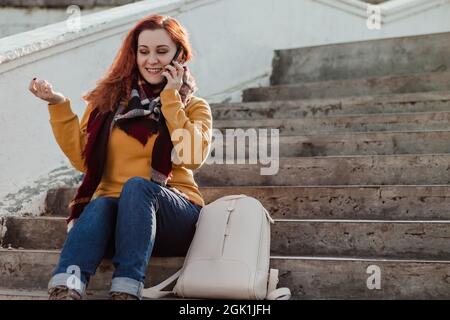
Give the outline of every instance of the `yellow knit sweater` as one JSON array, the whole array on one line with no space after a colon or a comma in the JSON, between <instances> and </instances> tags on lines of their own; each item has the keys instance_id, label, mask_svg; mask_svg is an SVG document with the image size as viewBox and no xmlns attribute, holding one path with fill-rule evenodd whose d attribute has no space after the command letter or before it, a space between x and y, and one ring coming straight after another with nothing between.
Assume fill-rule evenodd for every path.
<instances>
[{"instance_id":1,"label":"yellow knit sweater","mask_svg":"<svg viewBox=\"0 0 450 320\"><path fill-rule=\"evenodd\" d=\"M190 134L186 135L192 139L191 150L192 159L178 164L172 163L172 172L173 176L168 185L195 203L204 206L205 202L194 179L193 170L198 169L205 162L210 150L212 131L212 119L211 110L208 104L204 99L193 96L188 105L184 106L178 91L174 89L165 89L160 93L161 103L161 110L165 118L174 146L184 139L172 134L176 129L186 129ZM114 127L110 135L107 153L107 158L102 179L94 194L92 199L102 196L119 197L124 183L129 179L136 176L150 178L153 145L158 134L153 134L144 146L136 139L128 135L118 127ZM84 174L86 170L82 154L87 141L86 128L92 106L88 105L80 122L77 115L72 111L70 99L66 99L66 101L58 104L49 104L50 122L56 141L73 166ZM200 141L202 150L194 150L194 141ZM193 124L201 122L201 128ZM186 160L186 157L181 157L180 160ZM203 154L195 156L195 152Z\"/></svg>"}]
</instances>

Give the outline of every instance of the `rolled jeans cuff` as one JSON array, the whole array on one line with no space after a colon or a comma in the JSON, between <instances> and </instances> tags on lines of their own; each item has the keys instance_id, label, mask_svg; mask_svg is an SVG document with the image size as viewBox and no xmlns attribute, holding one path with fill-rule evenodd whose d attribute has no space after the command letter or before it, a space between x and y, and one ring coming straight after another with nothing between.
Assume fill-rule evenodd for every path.
<instances>
[{"instance_id":1,"label":"rolled jeans cuff","mask_svg":"<svg viewBox=\"0 0 450 320\"><path fill-rule=\"evenodd\" d=\"M50 280L48 284L48 289L50 289L57 286L65 286L76 291L82 296L83 296L86 288L86 286L76 275L68 273L60 273L55 275L50 279Z\"/></svg>"},{"instance_id":2,"label":"rolled jeans cuff","mask_svg":"<svg viewBox=\"0 0 450 320\"><path fill-rule=\"evenodd\" d=\"M136 296L140 301L142 298L142 293L144 285L143 283L134 279L126 277L116 277L112 279L110 292L122 292L130 294Z\"/></svg>"}]
</instances>

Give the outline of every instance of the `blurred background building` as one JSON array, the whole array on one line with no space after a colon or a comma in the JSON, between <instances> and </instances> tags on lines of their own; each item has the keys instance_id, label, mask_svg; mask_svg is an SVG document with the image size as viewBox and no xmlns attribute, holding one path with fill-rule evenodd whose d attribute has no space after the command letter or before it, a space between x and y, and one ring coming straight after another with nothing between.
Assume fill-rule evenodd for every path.
<instances>
[{"instance_id":1,"label":"blurred background building","mask_svg":"<svg viewBox=\"0 0 450 320\"><path fill-rule=\"evenodd\" d=\"M45 0L0 0L0 38L10 35L15 34L58 22L66 20L71 11L69 7L74 5L79 7L85 15L114 7L131 3L137 1L129 0L77 0L73 1L69 0L55 0L51 1Z\"/></svg>"}]
</instances>

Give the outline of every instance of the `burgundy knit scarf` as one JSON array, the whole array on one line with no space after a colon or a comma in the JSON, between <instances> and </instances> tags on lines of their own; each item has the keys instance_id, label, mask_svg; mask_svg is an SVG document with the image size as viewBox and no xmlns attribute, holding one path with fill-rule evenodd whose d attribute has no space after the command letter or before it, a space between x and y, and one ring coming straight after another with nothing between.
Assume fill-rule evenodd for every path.
<instances>
[{"instance_id":1,"label":"burgundy knit scarf","mask_svg":"<svg viewBox=\"0 0 450 320\"><path fill-rule=\"evenodd\" d=\"M159 132L153 147L152 156L151 180L165 187L172 176L172 164L171 157L173 145L164 117L161 111L161 105L159 95L166 85L166 81L156 85L152 85L143 80L139 75L133 82L131 95L126 106L118 106L115 110L101 114L97 108L93 109L88 119L87 130L88 139L83 154L86 172L74 198L69 205L70 216L66 219L67 223L80 216L84 208L90 201L101 180L106 162L108 142L112 129L116 126L137 140L144 146L152 135ZM188 104L192 94L196 89L195 81L189 71L188 67L184 65L185 73L183 80L183 85L179 91L184 105Z\"/></svg>"}]
</instances>

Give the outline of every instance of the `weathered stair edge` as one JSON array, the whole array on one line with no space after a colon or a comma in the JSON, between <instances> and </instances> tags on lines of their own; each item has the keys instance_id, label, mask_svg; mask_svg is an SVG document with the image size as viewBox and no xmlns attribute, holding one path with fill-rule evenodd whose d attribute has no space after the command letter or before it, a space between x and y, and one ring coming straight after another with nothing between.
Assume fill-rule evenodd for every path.
<instances>
[{"instance_id":1,"label":"weathered stair edge","mask_svg":"<svg viewBox=\"0 0 450 320\"><path fill-rule=\"evenodd\" d=\"M48 300L48 294L47 290L39 289L5 289L0 287L0 301L5 300ZM101 291L95 290L97 291L88 290L84 296L83 295L83 300L109 300L109 291Z\"/></svg>"},{"instance_id":2,"label":"weathered stair edge","mask_svg":"<svg viewBox=\"0 0 450 320\"><path fill-rule=\"evenodd\" d=\"M357 219L380 220L450 220L450 185L393 185L343 186L242 186L203 187L199 188L207 204L225 195L238 194L245 194L257 198L275 219ZM68 216L67 205L77 191L73 188L49 189L46 199L45 216Z\"/></svg>"},{"instance_id":3,"label":"weathered stair edge","mask_svg":"<svg viewBox=\"0 0 450 320\"><path fill-rule=\"evenodd\" d=\"M408 259L450 260L450 252L448 248L448 239L450 239L450 221L400 221L346 220L286 220L282 219L271 226L271 254L285 256L308 256L369 257ZM66 238L65 219L56 217L37 217L33 218L7 218L6 225L8 229L4 240L14 248L35 249L61 249Z\"/></svg>"},{"instance_id":4,"label":"weathered stair edge","mask_svg":"<svg viewBox=\"0 0 450 320\"><path fill-rule=\"evenodd\" d=\"M450 130L429 130L425 131L396 131L374 132L335 132L331 134L324 133L320 134L294 135L280 135L278 139L278 143L275 143L274 138L268 130L268 141L272 141L269 150L278 149L280 157L303 157L326 156L367 155L424 154L433 154L450 153ZM215 147L214 154L211 150L210 157L217 156L217 151L222 150L222 156L225 161L226 152L233 150L235 162L241 157L241 154L245 155L245 159L250 159L250 152L258 155L259 141L255 139L253 143L248 142L249 138L239 136L230 142L225 141L220 149L220 146ZM233 146L235 141L239 141L238 147ZM258 140L262 138L256 136Z\"/></svg>"},{"instance_id":5,"label":"weathered stair edge","mask_svg":"<svg viewBox=\"0 0 450 320\"><path fill-rule=\"evenodd\" d=\"M281 85L266 87L249 88L244 90L242 98L243 102L258 101L265 101L302 99L335 98L339 97L377 95L401 93L436 91L446 91L450 89L450 71L438 72L425 73L401 76L389 76L355 79L333 80L292 85Z\"/></svg>"},{"instance_id":6,"label":"weathered stair edge","mask_svg":"<svg viewBox=\"0 0 450 320\"><path fill-rule=\"evenodd\" d=\"M275 50L273 61L273 71L271 77L271 84L280 84L329 80L330 79L345 79L358 77L379 76L390 74L410 74L420 72L432 72L440 70L448 70L450 66L449 58L450 54L450 32L436 34L412 36L331 44L298 48Z\"/></svg>"},{"instance_id":7,"label":"weathered stair edge","mask_svg":"<svg viewBox=\"0 0 450 320\"><path fill-rule=\"evenodd\" d=\"M284 118L307 117L335 115L390 113L415 112L429 112L450 111L450 92L446 91L429 92L409 93L363 96L353 96L337 98L285 100L246 102L219 104L211 104L210 106L214 120L225 120L238 119L255 120L275 118Z\"/></svg>"},{"instance_id":8,"label":"weathered stair edge","mask_svg":"<svg viewBox=\"0 0 450 320\"><path fill-rule=\"evenodd\" d=\"M293 294L293 299L450 299L450 261L383 260L377 259L355 259L304 257L286 257L272 256L271 261L271 267L280 269L280 287L285 286L289 287ZM3 288L16 288L45 289L53 267L56 263L59 255L59 251L27 250L0 250L1 281ZM152 258L146 279L146 287L160 282L182 266L183 258ZM112 265L104 261L89 285L89 290L107 290L112 270ZM371 269L378 267L381 275L381 289L368 289L367 284ZM18 265L22 267L13 268Z\"/></svg>"},{"instance_id":9,"label":"weathered stair edge","mask_svg":"<svg viewBox=\"0 0 450 320\"><path fill-rule=\"evenodd\" d=\"M274 119L264 119L255 121L243 120L219 120L215 121L213 135L217 135L219 139L225 134L245 137L245 135L257 134L259 132L263 133L265 129L270 136L272 130L277 129L280 136L345 133L377 132L400 131L423 131L450 130L450 112L415 112L410 113L371 114L367 115L341 115L317 117Z\"/></svg>"},{"instance_id":10,"label":"weathered stair edge","mask_svg":"<svg viewBox=\"0 0 450 320\"><path fill-rule=\"evenodd\" d=\"M258 163L235 164L207 163L194 173L196 181L200 186L248 186L269 185L273 186L316 185L391 185L395 184L408 185L450 184L450 175L446 174L450 171L450 154L432 154L430 155L386 155L364 156L346 156L273 158L269 158L268 165L262 165Z\"/></svg>"}]
</instances>

